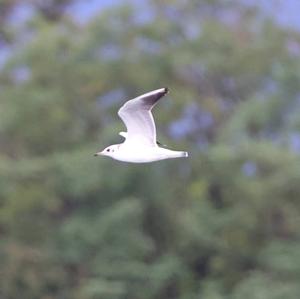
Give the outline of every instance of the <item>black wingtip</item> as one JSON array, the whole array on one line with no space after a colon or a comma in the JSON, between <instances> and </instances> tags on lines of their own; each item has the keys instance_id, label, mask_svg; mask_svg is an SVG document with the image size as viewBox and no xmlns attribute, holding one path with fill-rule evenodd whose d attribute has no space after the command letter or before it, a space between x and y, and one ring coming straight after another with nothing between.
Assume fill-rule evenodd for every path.
<instances>
[{"instance_id":1,"label":"black wingtip","mask_svg":"<svg viewBox=\"0 0 300 299\"><path fill-rule=\"evenodd\" d=\"M166 95L169 91L168 87L164 87L164 91Z\"/></svg>"}]
</instances>

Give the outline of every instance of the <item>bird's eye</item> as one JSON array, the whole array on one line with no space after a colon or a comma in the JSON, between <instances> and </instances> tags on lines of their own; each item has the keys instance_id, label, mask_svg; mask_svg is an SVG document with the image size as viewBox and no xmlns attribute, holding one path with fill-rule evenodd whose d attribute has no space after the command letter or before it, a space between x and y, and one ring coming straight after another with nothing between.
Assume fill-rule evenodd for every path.
<instances>
[{"instance_id":1,"label":"bird's eye","mask_svg":"<svg viewBox=\"0 0 300 299\"><path fill-rule=\"evenodd\" d=\"M110 149L107 149L107 152L110 152Z\"/></svg>"}]
</instances>

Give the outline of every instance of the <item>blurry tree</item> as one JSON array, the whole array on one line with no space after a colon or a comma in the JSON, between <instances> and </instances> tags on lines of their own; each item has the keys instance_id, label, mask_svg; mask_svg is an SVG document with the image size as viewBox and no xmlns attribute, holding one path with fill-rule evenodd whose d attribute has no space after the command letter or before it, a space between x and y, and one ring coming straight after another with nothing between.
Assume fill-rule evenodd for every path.
<instances>
[{"instance_id":1,"label":"blurry tree","mask_svg":"<svg viewBox=\"0 0 300 299\"><path fill-rule=\"evenodd\" d=\"M129 3L107 9L84 25L80 25L65 12L72 1L30 1L35 11L15 36L12 52L0 72L0 298L51 298L123 298L149 299L226 298L300 298L300 232L299 228L300 210L299 130L300 32L281 27L256 8L237 0L180 1L176 0L160 1L152 0L135 7ZM122 142L116 133L123 128L115 113L124 100L161 86L169 86L171 92L155 111L161 141L175 147L188 149L192 154L188 160L164 161L147 165L131 165L93 157L95 151L113 142ZM9 32L14 26L5 17L17 1L2 1L1 29Z\"/></svg>"},{"instance_id":2,"label":"blurry tree","mask_svg":"<svg viewBox=\"0 0 300 299\"><path fill-rule=\"evenodd\" d=\"M1 0L0 3L0 46L3 46L3 44L9 42L11 39L11 26L7 26L8 20L11 13L15 4L16 4L17 0L16 1L10 0Z\"/></svg>"}]
</instances>

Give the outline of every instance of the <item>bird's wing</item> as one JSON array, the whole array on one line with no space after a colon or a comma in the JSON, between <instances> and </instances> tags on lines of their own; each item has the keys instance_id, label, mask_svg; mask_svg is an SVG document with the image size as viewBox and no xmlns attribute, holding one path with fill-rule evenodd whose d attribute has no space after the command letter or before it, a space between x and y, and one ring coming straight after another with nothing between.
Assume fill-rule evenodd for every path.
<instances>
[{"instance_id":1,"label":"bird's wing","mask_svg":"<svg viewBox=\"0 0 300 299\"><path fill-rule=\"evenodd\" d=\"M127 129L127 134L126 143L141 143L148 146L156 146L156 132L155 123L152 115L151 110L158 100L168 92L168 88L162 88L147 93L128 101L119 109L118 114L125 124Z\"/></svg>"}]
</instances>

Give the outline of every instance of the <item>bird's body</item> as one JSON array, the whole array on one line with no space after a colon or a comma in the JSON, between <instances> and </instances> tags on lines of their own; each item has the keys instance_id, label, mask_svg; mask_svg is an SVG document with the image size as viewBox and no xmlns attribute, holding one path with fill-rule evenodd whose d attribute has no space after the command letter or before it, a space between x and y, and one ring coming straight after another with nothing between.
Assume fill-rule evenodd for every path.
<instances>
[{"instance_id":1,"label":"bird's body","mask_svg":"<svg viewBox=\"0 0 300 299\"><path fill-rule=\"evenodd\" d=\"M127 131L118 133L125 138L124 143L109 146L101 152L94 154L97 155L104 155L109 156L116 160L134 163L144 163L174 158L185 157L189 156L187 152L169 150L158 146L156 139L156 130L154 121L151 110L158 100L168 92L167 88L163 88L149 92L136 98L128 101L122 106L118 112L119 115L126 125Z\"/></svg>"},{"instance_id":2,"label":"bird's body","mask_svg":"<svg viewBox=\"0 0 300 299\"><path fill-rule=\"evenodd\" d=\"M127 132L119 132L119 135L125 138L126 140L127 136ZM161 143L162 142L156 141L156 143L158 146L167 147L166 145Z\"/></svg>"},{"instance_id":3,"label":"bird's body","mask_svg":"<svg viewBox=\"0 0 300 299\"><path fill-rule=\"evenodd\" d=\"M128 144L125 143L117 145L117 150L114 152L113 157L114 159L125 162L144 163L152 162L166 159L183 157L187 157L187 153L180 151L175 151L163 148L157 146L153 147L144 146L139 144Z\"/></svg>"}]
</instances>

